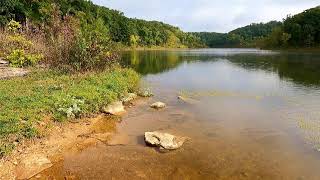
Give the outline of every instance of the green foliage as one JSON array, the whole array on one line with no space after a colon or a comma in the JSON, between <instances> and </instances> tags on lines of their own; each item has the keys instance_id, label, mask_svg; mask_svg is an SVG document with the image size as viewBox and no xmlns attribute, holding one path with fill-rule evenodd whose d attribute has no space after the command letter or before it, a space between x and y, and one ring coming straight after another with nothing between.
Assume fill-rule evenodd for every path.
<instances>
[{"instance_id":1,"label":"green foliage","mask_svg":"<svg viewBox=\"0 0 320 180\"><path fill-rule=\"evenodd\" d=\"M278 28L274 28L272 32L268 37L264 38L262 42L261 41L261 46L264 47L280 47L284 48L288 46L288 42L291 37L291 35L284 32L283 33L283 29L280 27L276 27Z\"/></svg>"},{"instance_id":2,"label":"green foliage","mask_svg":"<svg viewBox=\"0 0 320 180\"><path fill-rule=\"evenodd\" d=\"M264 38L261 44L262 47L273 48L289 48L293 47L294 48L301 47L305 48L316 47L320 47L320 7L316 7L318 8L313 8L305 11L299 14L292 16L288 16L284 21L282 26L278 28L273 30L273 31L268 37Z\"/></svg>"},{"instance_id":3,"label":"green foliage","mask_svg":"<svg viewBox=\"0 0 320 180\"><path fill-rule=\"evenodd\" d=\"M0 3L0 26L4 26L12 19L21 20L25 17L24 14L25 10L24 8L24 4L20 1L22 0L1 0Z\"/></svg>"},{"instance_id":4,"label":"green foliage","mask_svg":"<svg viewBox=\"0 0 320 180\"><path fill-rule=\"evenodd\" d=\"M10 32L17 33L18 30L22 28L20 27L22 27L20 23L14 20L12 20L8 23L7 27Z\"/></svg>"},{"instance_id":5,"label":"green foliage","mask_svg":"<svg viewBox=\"0 0 320 180\"><path fill-rule=\"evenodd\" d=\"M13 20L12 20L8 23L7 27L7 31L9 32L5 32L4 37L1 41L0 44L0 50L3 54L4 58L9 61L10 65L14 67L23 67L36 65L43 57L43 55L34 51L34 43L26 38L20 31L21 27L20 23Z\"/></svg>"},{"instance_id":6,"label":"green foliage","mask_svg":"<svg viewBox=\"0 0 320 180\"><path fill-rule=\"evenodd\" d=\"M165 46L170 48L179 47L182 45L180 39L174 35L175 34L170 31L168 31L167 34L168 34L167 37L166 44Z\"/></svg>"},{"instance_id":7,"label":"green foliage","mask_svg":"<svg viewBox=\"0 0 320 180\"><path fill-rule=\"evenodd\" d=\"M228 33L224 33L206 32L193 33L194 35L198 37L204 42L206 46L211 47L252 47L256 46L256 41L268 35L272 32L272 29L281 25L281 23L276 21L272 21L267 23L252 24L244 27L238 28Z\"/></svg>"},{"instance_id":8,"label":"green foliage","mask_svg":"<svg viewBox=\"0 0 320 180\"><path fill-rule=\"evenodd\" d=\"M121 98L124 93L137 91L139 83L139 75L132 70L126 69L116 69L99 73L78 74L74 75L66 74L61 74L61 72L50 71L46 70L33 72L29 77L20 78L16 78L4 81L0 81L0 154L4 154L12 148L11 144L20 138L27 138L38 137L39 133L37 127L37 122L41 121L46 117L52 117L53 120L62 121L71 118L79 118L90 114L99 112L100 108L109 103Z\"/></svg>"},{"instance_id":9,"label":"green foliage","mask_svg":"<svg viewBox=\"0 0 320 180\"><path fill-rule=\"evenodd\" d=\"M29 139L32 138L39 136L39 132L30 122L24 126L21 130L21 135L24 137Z\"/></svg>"},{"instance_id":10,"label":"green foliage","mask_svg":"<svg viewBox=\"0 0 320 180\"><path fill-rule=\"evenodd\" d=\"M82 99L78 99L74 97L67 97L66 99L62 99L62 101L55 104L57 111L54 118L59 121L61 121L67 119L79 118L80 115L82 110L82 106L84 105L84 101Z\"/></svg>"},{"instance_id":11,"label":"green foliage","mask_svg":"<svg viewBox=\"0 0 320 180\"><path fill-rule=\"evenodd\" d=\"M172 47L192 47L203 46L199 39L195 37L191 34L182 32L179 28L159 22L153 21L146 21L137 19L133 19L125 17L122 12L95 5L91 1L83 0L55 0L33 1L7 0L3 0L7 2L6 14L4 15L4 19L12 18L26 24L27 19L29 20L38 27L45 27L47 33L58 33L56 27L60 26L61 20L65 21L66 17L70 16L79 18L81 22L81 32L91 32L89 31L85 31L90 25L95 26L97 31L93 33L100 32L101 36L95 38L100 39L106 37L113 42L135 47L142 46L152 47L155 46L165 46L169 44ZM7 3L10 1L16 1L20 3ZM139 37L139 39L132 39L133 35L135 38ZM15 18L19 13L20 18ZM0 27L1 25L1 17L0 19Z\"/></svg>"},{"instance_id":12,"label":"green foliage","mask_svg":"<svg viewBox=\"0 0 320 180\"><path fill-rule=\"evenodd\" d=\"M15 147L16 146L12 143L5 143L0 141L0 158L10 153Z\"/></svg>"},{"instance_id":13,"label":"green foliage","mask_svg":"<svg viewBox=\"0 0 320 180\"><path fill-rule=\"evenodd\" d=\"M133 47L137 47L139 43L140 39L141 38L137 35L131 35L130 38L130 46Z\"/></svg>"},{"instance_id":14,"label":"green foliage","mask_svg":"<svg viewBox=\"0 0 320 180\"><path fill-rule=\"evenodd\" d=\"M291 36L288 42L290 46L309 47L315 46L319 46L320 42L320 7L316 7L318 8L314 8L304 11L304 12L291 17L292 16L288 16L284 21L283 25L283 29L284 33L290 34Z\"/></svg>"},{"instance_id":15,"label":"green foliage","mask_svg":"<svg viewBox=\"0 0 320 180\"><path fill-rule=\"evenodd\" d=\"M17 48L21 49L25 49L28 50L34 45L31 40L26 39L24 36L17 34L13 35L8 35L7 38L6 42L2 42L5 44L6 44L6 48L10 51L11 51Z\"/></svg>"},{"instance_id":16,"label":"green foliage","mask_svg":"<svg viewBox=\"0 0 320 180\"><path fill-rule=\"evenodd\" d=\"M38 54L35 55L31 54L26 54L24 50L16 49L18 50L13 50L6 58L9 62L12 67L23 67L32 66L38 63L43 57L42 55Z\"/></svg>"},{"instance_id":17,"label":"green foliage","mask_svg":"<svg viewBox=\"0 0 320 180\"><path fill-rule=\"evenodd\" d=\"M270 34L275 27L281 26L281 22L275 21L271 21L267 23L254 23L244 27L238 28L228 33L230 34L234 34L238 35L245 41L251 41L256 39L259 38L265 37Z\"/></svg>"},{"instance_id":18,"label":"green foliage","mask_svg":"<svg viewBox=\"0 0 320 180\"><path fill-rule=\"evenodd\" d=\"M197 33L192 33L201 39L207 46L212 47L254 47L279 48L304 47L305 48L316 47L320 47L320 6L315 8L309 9L299 14L293 16L289 16L282 22L272 21L266 24L262 23L257 24L253 24L243 27L236 29L226 34L222 33L209 33L205 32Z\"/></svg>"}]
</instances>

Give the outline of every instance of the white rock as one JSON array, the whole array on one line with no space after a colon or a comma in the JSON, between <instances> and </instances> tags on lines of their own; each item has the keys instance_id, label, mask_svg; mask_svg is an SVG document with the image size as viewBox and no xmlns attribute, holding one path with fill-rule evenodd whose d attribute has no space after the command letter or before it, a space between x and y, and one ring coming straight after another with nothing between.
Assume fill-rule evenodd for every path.
<instances>
[{"instance_id":1,"label":"white rock","mask_svg":"<svg viewBox=\"0 0 320 180\"><path fill-rule=\"evenodd\" d=\"M0 64L7 65L10 63L7 61L5 61L0 58Z\"/></svg>"},{"instance_id":2,"label":"white rock","mask_svg":"<svg viewBox=\"0 0 320 180\"><path fill-rule=\"evenodd\" d=\"M120 102L116 102L112 103L106 107L105 107L101 110L105 113L114 115L118 115L122 114L126 112L124 108L123 103L119 101Z\"/></svg>"},{"instance_id":3,"label":"white rock","mask_svg":"<svg viewBox=\"0 0 320 180\"><path fill-rule=\"evenodd\" d=\"M155 102L157 103L153 103L150 107L157 109L165 108L166 106L166 104L162 102Z\"/></svg>"},{"instance_id":4,"label":"white rock","mask_svg":"<svg viewBox=\"0 0 320 180\"><path fill-rule=\"evenodd\" d=\"M155 132L145 132L145 140L148 145L160 147L162 149L170 150L174 150L180 148L187 139L186 137L178 137L167 133Z\"/></svg>"},{"instance_id":5,"label":"white rock","mask_svg":"<svg viewBox=\"0 0 320 180\"><path fill-rule=\"evenodd\" d=\"M16 169L17 179L28 179L32 177L46 169L51 167L52 165L51 161L45 156L41 154L37 154L30 156L23 159L17 167Z\"/></svg>"},{"instance_id":6,"label":"white rock","mask_svg":"<svg viewBox=\"0 0 320 180\"><path fill-rule=\"evenodd\" d=\"M137 98L137 95L134 93L128 93L122 100L123 103L128 103L132 101Z\"/></svg>"},{"instance_id":7,"label":"white rock","mask_svg":"<svg viewBox=\"0 0 320 180\"><path fill-rule=\"evenodd\" d=\"M199 102L195 100L187 97L182 96L178 96L178 99L186 103L191 104L195 104Z\"/></svg>"},{"instance_id":8,"label":"white rock","mask_svg":"<svg viewBox=\"0 0 320 180\"><path fill-rule=\"evenodd\" d=\"M139 96L144 97L151 97L154 95L149 91L151 90L142 90L144 91L140 91L138 94Z\"/></svg>"}]
</instances>

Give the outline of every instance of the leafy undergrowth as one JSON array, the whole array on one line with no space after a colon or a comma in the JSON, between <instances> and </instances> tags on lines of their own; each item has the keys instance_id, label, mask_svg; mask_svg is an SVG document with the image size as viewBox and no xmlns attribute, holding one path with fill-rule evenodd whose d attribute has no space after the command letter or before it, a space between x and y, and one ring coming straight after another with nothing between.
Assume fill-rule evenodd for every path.
<instances>
[{"instance_id":1,"label":"leafy undergrowth","mask_svg":"<svg viewBox=\"0 0 320 180\"><path fill-rule=\"evenodd\" d=\"M41 136L36 125L43 121L47 116L56 121L62 121L84 117L91 114L99 112L101 107L120 98L124 94L128 92L133 92L137 90L139 82L139 75L131 69L115 69L104 72L96 73L90 73L79 75L71 75L63 74L53 71L38 70L34 72L27 77L0 81L0 155L2 156L11 151L16 143L25 138L32 138Z\"/></svg>"}]
</instances>

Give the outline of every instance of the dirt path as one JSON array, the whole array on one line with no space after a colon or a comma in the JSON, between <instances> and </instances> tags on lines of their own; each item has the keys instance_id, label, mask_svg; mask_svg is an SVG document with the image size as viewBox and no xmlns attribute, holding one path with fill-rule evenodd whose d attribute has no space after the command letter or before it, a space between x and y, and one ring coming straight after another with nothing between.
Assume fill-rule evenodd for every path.
<instances>
[{"instance_id":1,"label":"dirt path","mask_svg":"<svg viewBox=\"0 0 320 180\"><path fill-rule=\"evenodd\" d=\"M13 68L8 66L8 62L4 61L0 59L0 79L5 79L18 76L25 76L29 71L25 69L19 68Z\"/></svg>"}]
</instances>

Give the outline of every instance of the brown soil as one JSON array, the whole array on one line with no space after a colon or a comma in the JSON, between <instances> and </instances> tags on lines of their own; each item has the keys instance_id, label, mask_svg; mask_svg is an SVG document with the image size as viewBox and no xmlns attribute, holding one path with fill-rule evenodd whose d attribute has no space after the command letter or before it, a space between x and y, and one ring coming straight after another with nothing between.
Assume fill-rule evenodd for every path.
<instances>
[{"instance_id":1,"label":"brown soil","mask_svg":"<svg viewBox=\"0 0 320 180\"><path fill-rule=\"evenodd\" d=\"M22 160L29 157L39 154L46 156L54 165L61 161L63 157L63 154L73 152L78 152L90 146L94 146L100 144L106 144L115 145L122 144L126 138L120 137L111 138L116 133L116 126L120 119L119 117L101 114L93 118L88 118L79 120L74 122L59 124L51 122L46 122L46 127L51 127L45 129L47 135L43 138L23 142L14 150L10 156L3 158L0 162L0 179L8 180L17 178L17 168ZM137 103L139 103L138 99Z\"/></svg>"}]
</instances>

